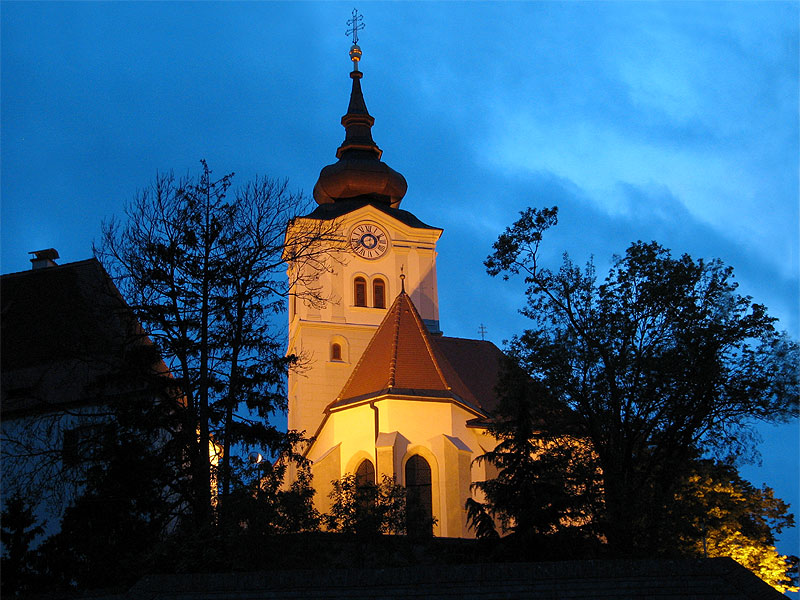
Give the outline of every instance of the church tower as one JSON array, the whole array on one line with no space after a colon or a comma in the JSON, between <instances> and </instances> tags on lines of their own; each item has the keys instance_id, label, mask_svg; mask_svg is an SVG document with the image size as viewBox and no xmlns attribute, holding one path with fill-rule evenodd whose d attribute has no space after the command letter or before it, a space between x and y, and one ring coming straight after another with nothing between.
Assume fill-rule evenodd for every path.
<instances>
[{"instance_id":1,"label":"church tower","mask_svg":"<svg viewBox=\"0 0 800 600\"><path fill-rule=\"evenodd\" d=\"M323 168L312 192L319 208L291 225L287 234L290 240L294 231L319 230L319 222L309 226L308 222L323 221L322 229L333 227L342 239L340 250L331 262L332 270L320 277L318 295L332 299L322 309L302 300L302 290L297 290L289 310L289 351L308 360L307 369L289 374L289 428L315 435L326 405L342 388L400 288L400 274L405 274L405 287L431 334L439 334L438 298L436 274L436 244L443 230L423 223L412 214L399 208L407 187L405 178L381 160L382 152L373 139L371 131L374 119L368 112L361 89L360 48L354 43L350 51L352 88L347 113L340 119L345 131L345 139L336 151L337 162Z\"/></svg>"},{"instance_id":2,"label":"church tower","mask_svg":"<svg viewBox=\"0 0 800 600\"><path fill-rule=\"evenodd\" d=\"M464 507L472 482L489 478L484 464L476 465L474 459L497 444L486 428L491 409L497 404L494 392L502 352L489 342L446 337L440 332L436 270L436 245L443 230L426 224L399 206L408 186L403 176L381 161L382 153L372 137L373 118L368 112L361 89L360 50L357 44L358 17L354 10L352 25L352 88L347 112L341 119L346 138L336 151L337 162L323 168L313 191L318 207L310 214L294 220L287 229L288 273L293 286L289 312L289 352L302 357L303 368L289 373L288 427L314 437L304 452L311 465L316 507L327 512L332 481L354 473L359 484L374 483L387 476L407 489L408 533L470 538ZM302 274L308 267L291 258L293 245L303 246L303 235L321 231L331 233L325 248L332 259L325 270ZM329 297L328 303L314 302L314 298Z\"/></svg>"}]
</instances>

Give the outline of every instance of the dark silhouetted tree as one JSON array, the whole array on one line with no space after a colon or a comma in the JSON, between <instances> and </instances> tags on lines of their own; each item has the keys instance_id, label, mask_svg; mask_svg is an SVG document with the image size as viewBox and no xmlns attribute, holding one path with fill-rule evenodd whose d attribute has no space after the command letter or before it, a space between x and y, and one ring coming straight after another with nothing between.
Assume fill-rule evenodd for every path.
<instances>
[{"instance_id":1,"label":"dark silhouetted tree","mask_svg":"<svg viewBox=\"0 0 800 600\"><path fill-rule=\"evenodd\" d=\"M3 550L1 566L2 571L1 586L3 597L22 597L35 590L38 577L36 569L36 555L32 547L34 540L44 532L43 526L37 522L30 505L19 495L14 495L7 499L2 515L2 525L0 531Z\"/></svg>"},{"instance_id":2,"label":"dark silhouetted tree","mask_svg":"<svg viewBox=\"0 0 800 600\"><path fill-rule=\"evenodd\" d=\"M215 180L205 161L200 175L178 179L171 175L161 175L125 209L126 221L113 220L104 224L102 242L94 249L167 363L182 398L177 414L182 434L190 485L185 498L195 527L207 527L227 519L227 502L232 493L234 456L253 447L268 452L283 446L286 436L267 421L270 415L285 408L284 379L286 371L298 358L284 355L285 341L276 318L285 308L288 294L304 290L303 302L324 303L315 280L330 267L330 251L342 243L335 223L319 221L294 234L290 242L285 239L286 225L308 208L302 196L288 192L286 184L262 177L233 191L231 174ZM292 271L295 280L286 280L286 260L303 267Z\"/></svg>"},{"instance_id":3,"label":"dark silhouetted tree","mask_svg":"<svg viewBox=\"0 0 800 600\"><path fill-rule=\"evenodd\" d=\"M323 518L328 531L343 533L352 533L360 535L401 534L406 533L406 489L395 483L392 477L384 475L378 484L358 483L356 475L350 474L332 482L333 486L330 496L333 502L329 511Z\"/></svg>"},{"instance_id":4,"label":"dark silhouetted tree","mask_svg":"<svg viewBox=\"0 0 800 600\"><path fill-rule=\"evenodd\" d=\"M320 516L313 503L315 491L311 484L310 465L307 460L293 452L294 446L302 440L301 436L293 433L287 437L284 450L276 461L235 458L234 476L236 483L232 491L230 501L232 513L237 521L229 526L258 535L268 535L319 531ZM287 471L291 462L295 465L292 481L287 485Z\"/></svg>"},{"instance_id":5,"label":"dark silhouetted tree","mask_svg":"<svg viewBox=\"0 0 800 600\"><path fill-rule=\"evenodd\" d=\"M539 265L542 235L557 222L557 209L528 209L499 237L485 263L490 275L523 276L527 302L521 313L533 321L533 327L512 340L511 349L530 378L577 415L578 436L590 442L603 474L603 531L615 552L627 554L659 548L666 521L661 507L669 503L691 468L693 458L706 452L730 459L749 451L748 432L756 421L783 421L798 414L798 345L776 330L766 308L737 293L732 270L717 260L708 262L683 255L676 258L657 243L634 242L623 256L615 257L608 276L599 284L592 264L581 270L565 256L561 269L554 272Z\"/></svg>"},{"instance_id":6,"label":"dark silhouetted tree","mask_svg":"<svg viewBox=\"0 0 800 600\"><path fill-rule=\"evenodd\" d=\"M475 460L490 463L496 473L495 478L473 483L473 488L481 492L485 498L484 504L471 500L467 502L468 518L478 537L495 536L493 522L498 521L504 533L512 532L519 538L537 538L536 545L545 545L568 533L575 542L581 537L592 537L594 525L601 506L601 481L596 459L589 443L576 437L575 415L550 395L549 390L518 367L513 357L508 357L497 389L500 401L488 428L498 441L498 445Z\"/></svg>"},{"instance_id":7,"label":"dark silhouetted tree","mask_svg":"<svg viewBox=\"0 0 800 600\"><path fill-rule=\"evenodd\" d=\"M165 540L176 517L180 512L179 499L169 495L175 476L173 469L166 466L155 435L148 436L141 431L110 425L110 433L102 450L102 460L87 469L88 477L84 491L65 512L59 532L44 542L40 550L46 575L64 589L74 588L81 589L112 588L123 590L134 583L148 568L148 561L152 548Z\"/></svg>"}]
</instances>

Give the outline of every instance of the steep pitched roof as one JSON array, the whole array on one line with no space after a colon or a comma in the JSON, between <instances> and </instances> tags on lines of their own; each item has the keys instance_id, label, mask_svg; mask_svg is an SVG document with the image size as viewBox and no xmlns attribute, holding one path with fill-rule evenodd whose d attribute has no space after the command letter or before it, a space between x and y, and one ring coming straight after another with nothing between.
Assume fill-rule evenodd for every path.
<instances>
[{"instance_id":1,"label":"steep pitched roof","mask_svg":"<svg viewBox=\"0 0 800 600\"><path fill-rule=\"evenodd\" d=\"M73 358L79 348L85 355L107 351L108 341L121 326L117 319L120 307L125 306L99 262L95 259L2 275L2 371L30 367L58 359Z\"/></svg>"},{"instance_id":2,"label":"steep pitched roof","mask_svg":"<svg viewBox=\"0 0 800 600\"><path fill-rule=\"evenodd\" d=\"M381 395L392 394L454 399L481 414L479 401L458 374L427 330L409 296L403 291L396 298L342 390L329 408L336 408Z\"/></svg>"},{"instance_id":3,"label":"steep pitched roof","mask_svg":"<svg viewBox=\"0 0 800 600\"><path fill-rule=\"evenodd\" d=\"M432 340L476 399L481 409L488 413L494 410L497 406L499 401L496 389L497 384L501 376L503 361L506 357L500 349L490 341L478 340L441 336L431 336Z\"/></svg>"},{"instance_id":4,"label":"steep pitched roof","mask_svg":"<svg viewBox=\"0 0 800 600\"><path fill-rule=\"evenodd\" d=\"M0 330L0 380L2 384L0 409L4 418L27 411L53 410L68 404L87 404L107 401L108 395L137 390L139 380L127 379L122 383L118 380L130 371L132 360L155 360L154 365L141 367L149 373L167 374L167 370L102 265L94 259L3 275L0 279L2 288Z\"/></svg>"}]
</instances>

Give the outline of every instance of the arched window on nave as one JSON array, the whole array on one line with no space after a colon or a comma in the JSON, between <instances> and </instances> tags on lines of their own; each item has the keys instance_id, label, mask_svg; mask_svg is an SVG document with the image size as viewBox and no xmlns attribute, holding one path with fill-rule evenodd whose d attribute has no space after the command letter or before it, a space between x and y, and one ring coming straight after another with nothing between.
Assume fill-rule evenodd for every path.
<instances>
[{"instance_id":1,"label":"arched window on nave","mask_svg":"<svg viewBox=\"0 0 800 600\"><path fill-rule=\"evenodd\" d=\"M364 459L359 465L356 471L356 484L357 488L363 487L367 485L375 485L375 470L373 464L369 459Z\"/></svg>"},{"instance_id":2,"label":"arched window on nave","mask_svg":"<svg viewBox=\"0 0 800 600\"><path fill-rule=\"evenodd\" d=\"M412 455L406 463L405 470L405 476L407 495L406 517L407 521L407 535L420 537L432 535L433 518L432 511L432 499L431 468L427 461L420 455Z\"/></svg>"}]
</instances>

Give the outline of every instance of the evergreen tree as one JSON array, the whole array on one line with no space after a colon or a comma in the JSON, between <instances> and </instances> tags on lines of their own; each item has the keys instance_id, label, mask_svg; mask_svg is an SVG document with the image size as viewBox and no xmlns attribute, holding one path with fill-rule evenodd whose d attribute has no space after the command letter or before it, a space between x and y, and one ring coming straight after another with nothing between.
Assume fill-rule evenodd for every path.
<instances>
[{"instance_id":1,"label":"evergreen tree","mask_svg":"<svg viewBox=\"0 0 800 600\"><path fill-rule=\"evenodd\" d=\"M32 548L33 541L44 532L43 524L38 524L31 507L19 494L9 497L2 512L2 524L0 530L0 538L3 550L0 568L2 572L0 587L3 597L20 597L36 589L36 583L38 576L36 569L36 555Z\"/></svg>"},{"instance_id":2,"label":"evergreen tree","mask_svg":"<svg viewBox=\"0 0 800 600\"><path fill-rule=\"evenodd\" d=\"M59 532L45 541L40 549L40 574L56 588L80 590L106 588L125 590L149 570L152 551L172 534L185 509L180 491L183 479L175 451L176 445L166 430L157 426L171 410L163 404L165 400L148 395L127 398L114 407L115 418L104 425L102 434L92 440L94 450L91 456L82 456L81 466L86 478L82 492L64 514Z\"/></svg>"},{"instance_id":3,"label":"evergreen tree","mask_svg":"<svg viewBox=\"0 0 800 600\"><path fill-rule=\"evenodd\" d=\"M589 443L574 436L574 415L551 397L545 386L531 378L509 357L498 387L500 402L488 430L499 440L497 446L476 459L480 463L489 463L496 474L493 478L472 484L485 498L485 503L467 502L468 518L478 537L491 537L497 534L491 524L497 519L504 532L512 532L520 537L555 537L568 533L575 539L590 535L600 508L601 478ZM537 543L546 544L541 538Z\"/></svg>"},{"instance_id":4,"label":"evergreen tree","mask_svg":"<svg viewBox=\"0 0 800 600\"><path fill-rule=\"evenodd\" d=\"M320 516L313 503L315 491L311 484L310 462L294 452L294 445L303 440L298 434L290 434L287 438L284 451L275 462L264 460L257 454L245 461L236 457L234 472L235 485L230 498L231 512L236 518L235 522L228 524L233 530L234 537L241 530L257 535L284 534L319 531ZM287 471L293 462L294 476L290 484L286 485Z\"/></svg>"}]
</instances>

